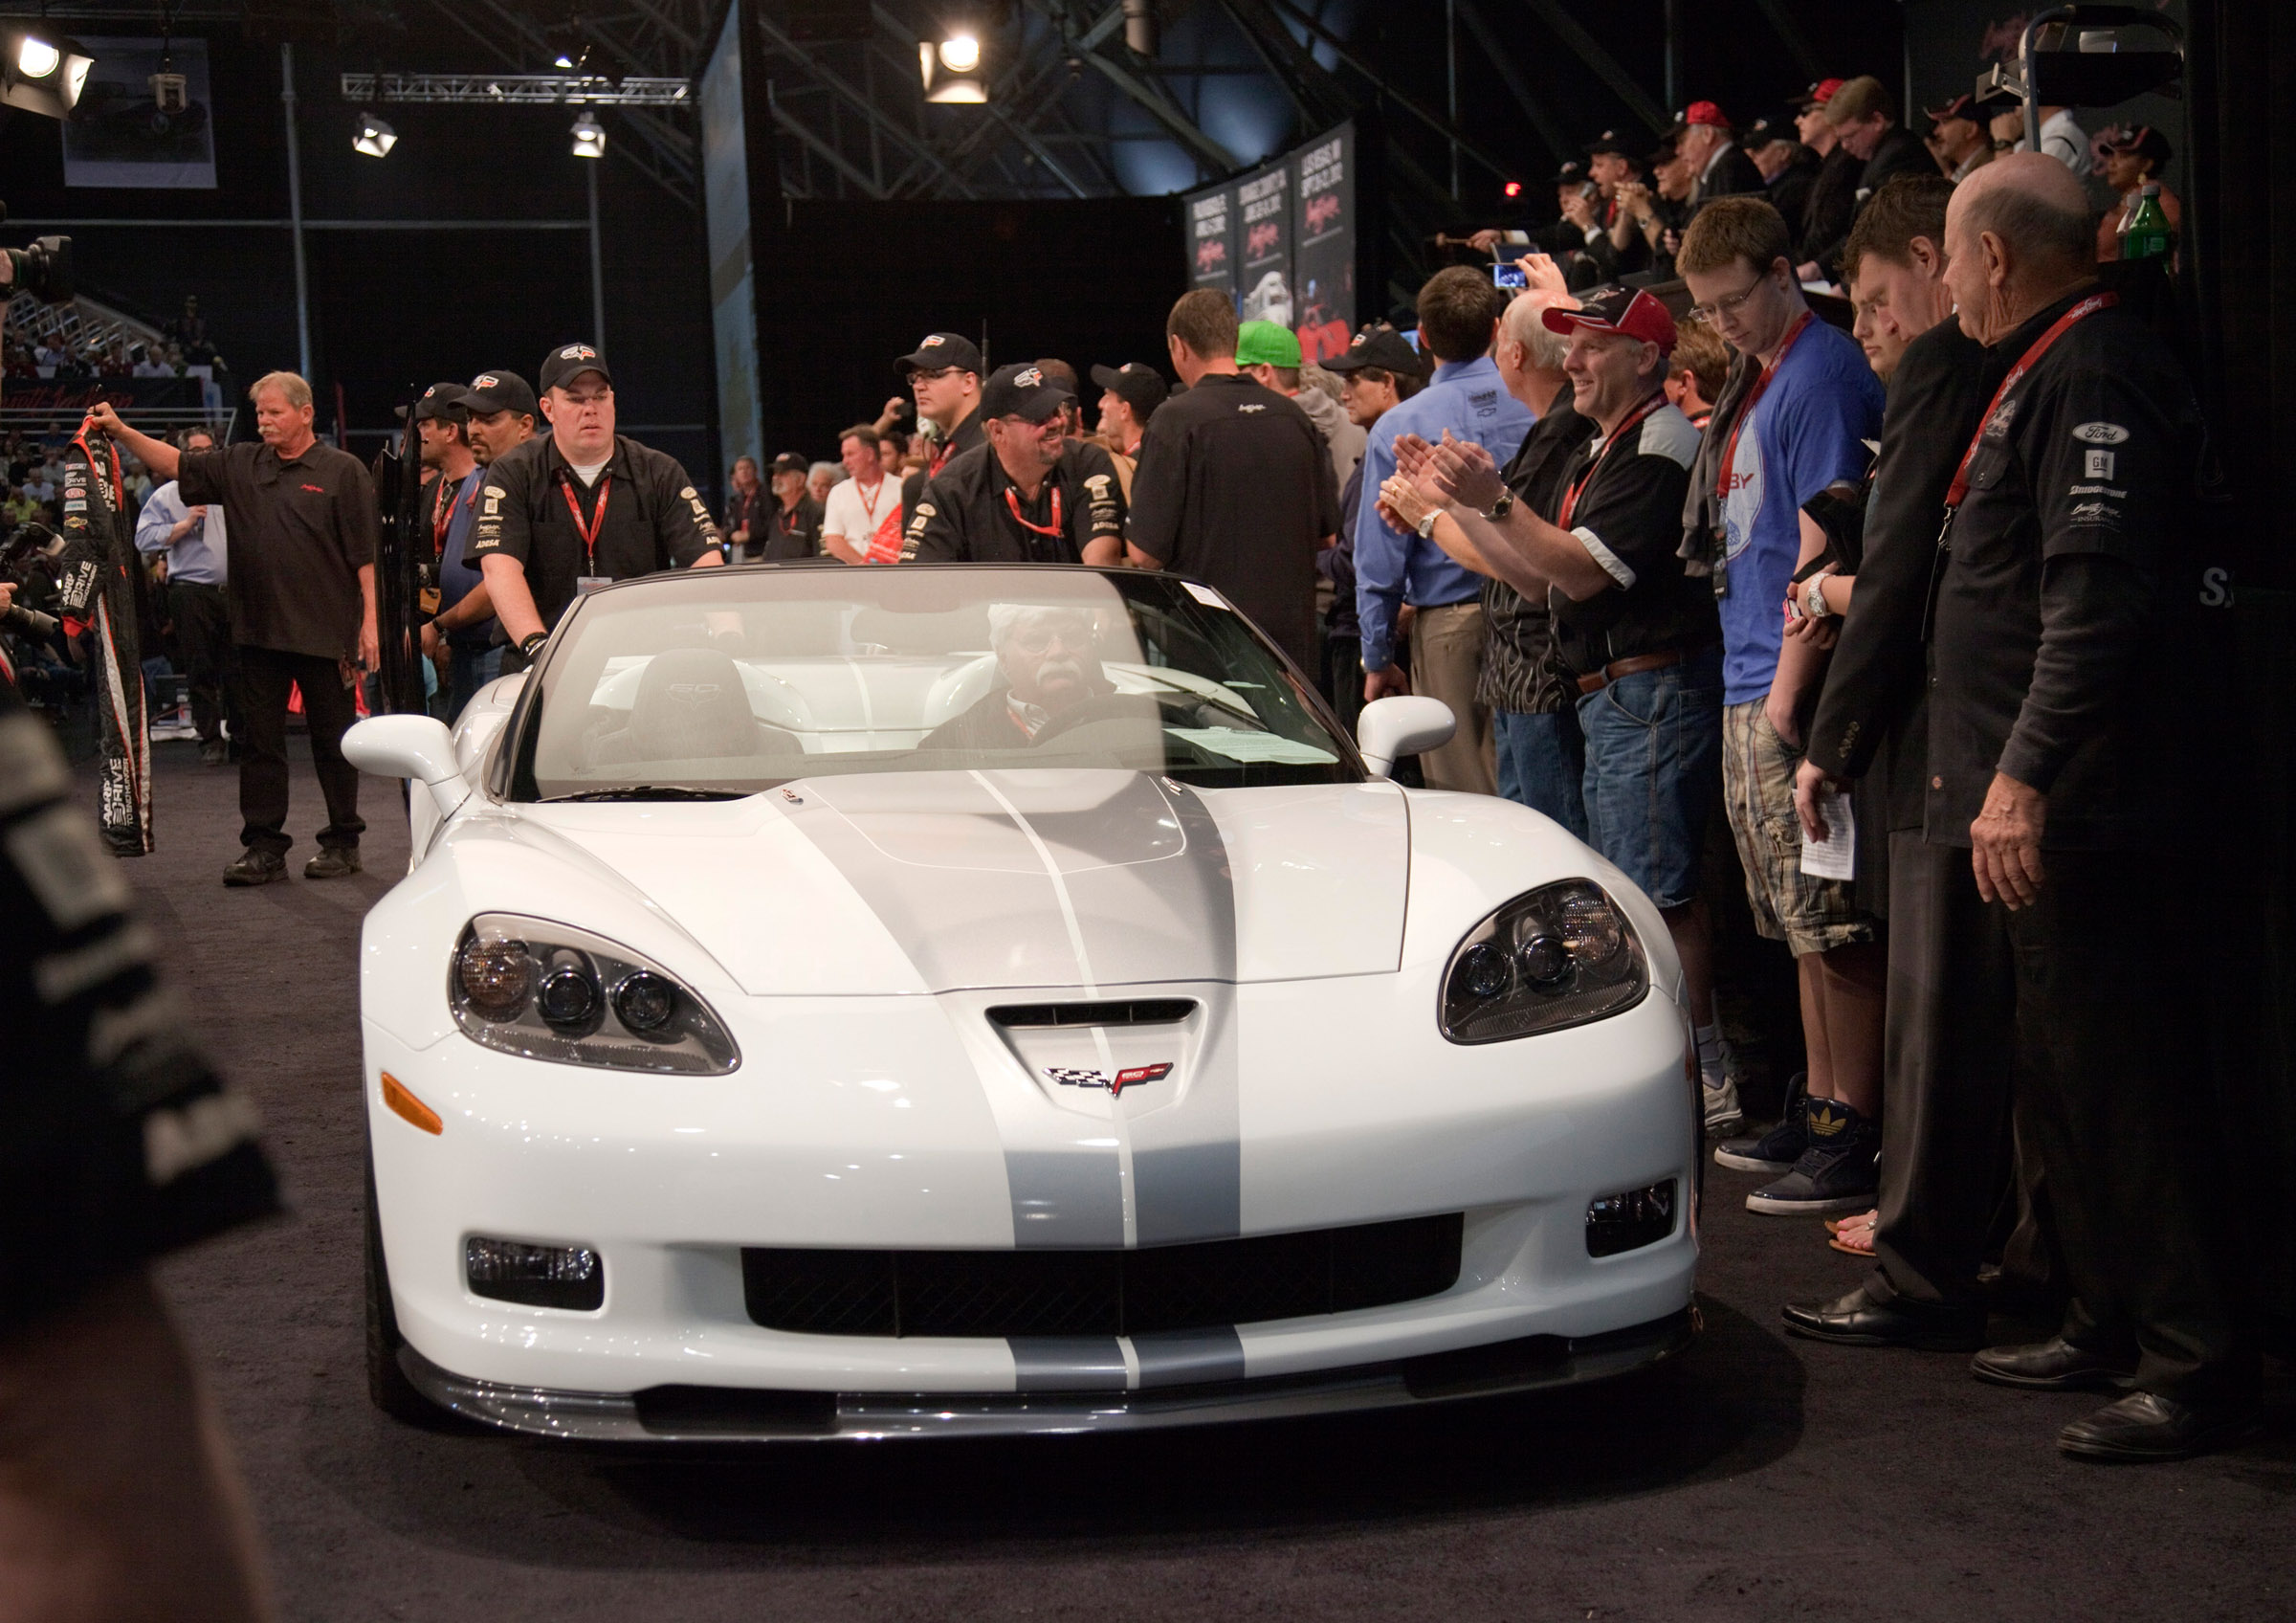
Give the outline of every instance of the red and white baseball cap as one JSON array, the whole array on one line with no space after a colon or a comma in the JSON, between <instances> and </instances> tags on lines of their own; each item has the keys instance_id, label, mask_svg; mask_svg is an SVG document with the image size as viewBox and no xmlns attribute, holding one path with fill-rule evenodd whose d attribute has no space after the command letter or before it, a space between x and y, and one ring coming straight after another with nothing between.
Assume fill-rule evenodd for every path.
<instances>
[{"instance_id":1,"label":"red and white baseball cap","mask_svg":"<svg viewBox=\"0 0 2296 1623\"><path fill-rule=\"evenodd\" d=\"M1676 133L1703 124L1728 132L1732 127L1719 106L1711 100L1691 102L1679 116L1676 124Z\"/></svg>"},{"instance_id":2,"label":"red and white baseball cap","mask_svg":"<svg viewBox=\"0 0 2296 1623\"><path fill-rule=\"evenodd\" d=\"M1617 333L1659 345L1664 352L1669 352L1676 343L1676 323L1663 302L1645 290L1612 286L1583 294L1578 308L1550 306L1541 315L1542 323L1551 331L1567 334L1578 328Z\"/></svg>"},{"instance_id":3,"label":"red and white baseball cap","mask_svg":"<svg viewBox=\"0 0 2296 1623\"><path fill-rule=\"evenodd\" d=\"M1841 77L1823 78L1811 84L1802 96L1796 99L1794 103L1800 112L1826 105L1846 80Z\"/></svg>"}]
</instances>

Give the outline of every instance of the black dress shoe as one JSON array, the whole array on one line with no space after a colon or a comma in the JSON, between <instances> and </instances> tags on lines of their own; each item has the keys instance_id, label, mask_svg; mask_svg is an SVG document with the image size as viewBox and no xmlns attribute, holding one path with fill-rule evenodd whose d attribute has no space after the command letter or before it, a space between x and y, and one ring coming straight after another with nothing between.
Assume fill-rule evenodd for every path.
<instances>
[{"instance_id":1,"label":"black dress shoe","mask_svg":"<svg viewBox=\"0 0 2296 1623\"><path fill-rule=\"evenodd\" d=\"M1861 1287L1830 1302L1804 1305L1789 1304L1781 1312L1789 1334L1838 1345L1865 1346L1905 1346L1923 1350L1968 1351L1983 1345L1983 1318L1978 1310L1876 1301Z\"/></svg>"},{"instance_id":2,"label":"black dress shoe","mask_svg":"<svg viewBox=\"0 0 2296 1623\"><path fill-rule=\"evenodd\" d=\"M2134 1463L2170 1461L2191 1457L2239 1441L2253 1430L2259 1417L2256 1406L2246 1402L2226 1402L2203 1406L2187 1405L2151 1392L2135 1391L2060 1430L2060 1450L2076 1457Z\"/></svg>"},{"instance_id":3,"label":"black dress shoe","mask_svg":"<svg viewBox=\"0 0 2296 1623\"><path fill-rule=\"evenodd\" d=\"M276 853L252 847L244 850L240 857L224 871L222 881L228 887L240 887L263 885L286 878L284 859Z\"/></svg>"},{"instance_id":4,"label":"black dress shoe","mask_svg":"<svg viewBox=\"0 0 2296 1623\"><path fill-rule=\"evenodd\" d=\"M2042 1343L1988 1347L1972 1360L1972 1372L1976 1378L1993 1384L2031 1390L2104 1390L2128 1391L2132 1382L2131 1361L2082 1348L2061 1335Z\"/></svg>"},{"instance_id":5,"label":"black dress shoe","mask_svg":"<svg viewBox=\"0 0 2296 1623\"><path fill-rule=\"evenodd\" d=\"M307 879L327 879L361 873L362 865L358 847L332 847L323 849L304 865L303 874Z\"/></svg>"}]
</instances>

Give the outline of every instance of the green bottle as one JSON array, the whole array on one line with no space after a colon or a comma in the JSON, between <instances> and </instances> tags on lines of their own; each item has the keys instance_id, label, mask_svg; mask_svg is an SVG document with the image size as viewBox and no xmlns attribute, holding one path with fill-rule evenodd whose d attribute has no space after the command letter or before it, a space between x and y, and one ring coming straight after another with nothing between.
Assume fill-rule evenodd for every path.
<instances>
[{"instance_id":1,"label":"green bottle","mask_svg":"<svg viewBox=\"0 0 2296 1623\"><path fill-rule=\"evenodd\" d=\"M2138 200L2127 212L2120 232L2121 256L2125 261L2167 256L2171 251L2172 232L2159 201L2160 188L2158 181L2146 181L2141 188Z\"/></svg>"}]
</instances>

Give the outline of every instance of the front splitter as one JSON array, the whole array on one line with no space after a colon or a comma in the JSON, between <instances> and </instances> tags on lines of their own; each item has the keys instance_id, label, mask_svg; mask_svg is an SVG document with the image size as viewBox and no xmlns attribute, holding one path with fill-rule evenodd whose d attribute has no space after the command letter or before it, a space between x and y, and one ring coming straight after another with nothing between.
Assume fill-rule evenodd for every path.
<instances>
[{"instance_id":1,"label":"front splitter","mask_svg":"<svg viewBox=\"0 0 2296 1623\"><path fill-rule=\"evenodd\" d=\"M1700 1327L1695 1304L1659 1320L1587 1338L1536 1336L1438 1354L1311 1373L1134 1391L1027 1393L849 1393L678 1386L614 1394L528 1388L468 1379L438 1367L406 1345L398 1351L402 1368L424 1396L451 1412L512 1432L591 1443L742 1443L872 1440L909 1437L978 1437L1139 1431L1399 1408L1563 1387L1611 1379L1655 1365L1688 1348Z\"/></svg>"}]
</instances>

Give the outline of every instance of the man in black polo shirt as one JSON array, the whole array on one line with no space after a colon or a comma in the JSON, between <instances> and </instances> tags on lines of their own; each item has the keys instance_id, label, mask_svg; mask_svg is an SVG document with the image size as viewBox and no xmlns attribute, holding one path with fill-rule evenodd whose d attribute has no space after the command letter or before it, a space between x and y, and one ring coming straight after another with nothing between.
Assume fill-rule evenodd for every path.
<instances>
[{"instance_id":1,"label":"man in black polo shirt","mask_svg":"<svg viewBox=\"0 0 2296 1623\"><path fill-rule=\"evenodd\" d=\"M903 512L914 514L927 480L940 474L954 457L985 442L982 419L983 361L979 348L964 336L949 332L929 333L913 352L895 362L914 397L920 431L930 424L935 432L928 467L903 479Z\"/></svg>"},{"instance_id":2,"label":"man in black polo shirt","mask_svg":"<svg viewBox=\"0 0 2296 1623\"><path fill-rule=\"evenodd\" d=\"M776 457L769 471L770 507L735 562L777 562L821 555L826 504L812 498L807 486L810 463L798 454L784 453Z\"/></svg>"},{"instance_id":3,"label":"man in black polo shirt","mask_svg":"<svg viewBox=\"0 0 2296 1623\"><path fill-rule=\"evenodd\" d=\"M371 478L359 459L315 440L310 386L297 374L276 372L260 377L250 390L261 441L188 454L127 428L105 404L89 415L135 453L156 479L175 478L187 503L221 503L232 528L228 599L240 665L246 732L241 762L242 855L223 875L227 886L259 885L284 877L289 782L285 734L290 690L301 691L314 761L330 817L304 877L324 879L359 872L358 772L342 756L340 740L356 716L350 684L357 671L376 668L378 644L373 564L378 512Z\"/></svg>"},{"instance_id":4,"label":"man in black polo shirt","mask_svg":"<svg viewBox=\"0 0 2296 1623\"><path fill-rule=\"evenodd\" d=\"M2064 1264L2072 1298L2058 1336L1976 1354L1977 1378L2025 1390L2127 1390L2128 1395L2060 1430L2058 1446L2076 1456L2126 1460L2176 1459L2237 1440L2254 1417L2256 1366L2232 1293L2196 1132L2207 1125L2192 1046L2199 951L2146 949L2151 923L2186 916L2191 812L2178 790L2194 769L2182 746L2190 696L2174 612L2201 590L2192 536L2203 426L2188 382L2167 345L2095 282L2093 218L2079 182L2047 153L2004 155L1959 184L1947 211L1947 280L1963 328L2007 365L1948 491L1949 524L1930 618L1929 841L1967 849L1980 907L1954 949L1970 967L1957 1019L2014 1052L2017 1136L2048 1191L2045 1225Z\"/></svg>"},{"instance_id":5,"label":"man in black polo shirt","mask_svg":"<svg viewBox=\"0 0 2296 1623\"><path fill-rule=\"evenodd\" d=\"M1298 405L1239 372L1235 355L1239 322L1225 295L1203 288L1181 296L1167 318L1168 351L1186 391L1157 410L1145 432L1133 485L1128 555L1137 566L1178 570L1216 588L1259 626L1305 673L1319 666L1315 622L1316 553L1331 544L1337 526L1337 487L1322 437Z\"/></svg>"},{"instance_id":6,"label":"man in black polo shirt","mask_svg":"<svg viewBox=\"0 0 2296 1623\"><path fill-rule=\"evenodd\" d=\"M586 344L570 344L554 350L541 365L541 405L551 434L526 442L489 465L467 556L478 561L495 610L510 644L503 673L524 669L574 597L607 583L672 568L723 564L718 526L676 459L616 434L611 377L603 355Z\"/></svg>"},{"instance_id":7,"label":"man in black polo shirt","mask_svg":"<svg viewBox=\"0 0 2296 1623\"><path fill-rule=\"evenodd\" d=\"M1120 497L1105 483L1090 488L1067 456L1066 413L1073 396L1033 365L1007 366L990 376L978 415L986 422L986 442L958 456L925 485L910 515L900 562L977 562L1115 565L1120 562L1122 525Z\"/></svg>"},{"instance_id":8,"label":"man in black polo shirt","mask_svg":"<svg viewBox=\"0 0 2296 1623\"><path fill-rule=\"evenodd\" d=\"M1698 890L1708 812L1718 796L1721 742L1719 622L1711 588L1683 572L1678 522L1699 436L1663 392L1675 326L1662 303L1645 291L1613 288L1590 294L1580 307L1549 306L1541 318L1548 330L1572 334L1565 361L1575 411L1595 422L1598 434L1574 454L1553 490L1549 514L1533 513L1508 490L1487 450L1470 442L1399 442L1399 478L1440 501L1499 578L1549 603L1557 655L1574 678L1586 753L1583 798L1591 844L1629 876L1663 912L1683 967L1710 1121L1735 1108L1712 1012L1709 920Z\"/></svg>"}]
</instances>

